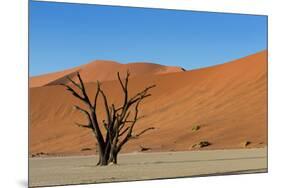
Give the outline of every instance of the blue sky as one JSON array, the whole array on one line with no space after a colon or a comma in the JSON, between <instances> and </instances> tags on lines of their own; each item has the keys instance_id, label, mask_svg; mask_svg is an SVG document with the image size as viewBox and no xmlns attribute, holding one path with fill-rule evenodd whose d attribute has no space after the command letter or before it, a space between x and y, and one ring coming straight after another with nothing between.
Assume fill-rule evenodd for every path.
<instances>
[{"instance_id":1,"label":"blue sky","mask_svg":"<svg viewBox=\"0 0 281 188\"><path fill-rule=\"evenodd\" d=\"M193 69L210 66L226 62L258 52L267 48L267 17L263 16L228 14L187 11L118 7L94 5L73 4L44 2L30 2L30 20L29 24L30 56L29 67L31 76L62 70L88 63L93 60L101 59L114 60L122 63L137 62L151 62L165 65L180 66L186 69Z\"/></svg>"}]
</instances>

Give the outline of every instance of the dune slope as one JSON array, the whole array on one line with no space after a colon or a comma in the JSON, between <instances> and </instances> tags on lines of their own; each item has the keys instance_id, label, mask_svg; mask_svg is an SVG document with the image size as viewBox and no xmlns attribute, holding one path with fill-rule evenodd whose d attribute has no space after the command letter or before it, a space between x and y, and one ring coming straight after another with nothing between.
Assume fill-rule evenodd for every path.
<instances>
[{"instance_id":1,"label":"dune slope","mask_svg":"<svg viewBox=\"0 0 281 188\"><path fill-rule=\"evenodd\" d=\"M133 140L126 145L123 152L130 152L139 151L141 146L151 148L151 151L169 151L190 150L192 145L201 141L207 141L212 144L205 149L216 149L243 148L246 141L250 142L249 147L264 147L267 143L267 52L265 51L227 63L211 67L196 70L163 74L155 74L139 75L132 78L129 83L129 90L131 95L152 84L158 85L151 91L152 95L142 103L140 114L145 116L137 124L135 128L136 133L145 128L152 126L156 128L144 134L141 138ZM83 105L61 86L55 85L42 87L30 88L30 154L41 152L66 155L95 153L95 140L90 130L77 127L74 122L84 123L86 119L72 107L74 104ZM121 88L117 81L103 81L102 86L110 101L119 104L122 100ZM85 84L92 97L96 88L95 83L89 83ZM104 115L99 100L98 109L101 122ZM201 126L199 130L192 132L192 128L197 125ZM80 151L88 147L90 151ZM87 80L86 73L82 77Z\"/></svg>"},{"instance_id":2,"label":"dune slope","mask_svg":"<svg viewBox=\"0 0 281 188\"><path fill-rule=\"evenodd\" d=\"M97 60L84 65L79 66L74 68L63 71L32 77L30 79L30 87L38 87L43 86L56 85L62 83L68 83L67 76L73 77L78 70L84 79L84 82L96 82L96 80L103 81L116 80L116 72L120 72L122 76L129 69L132 76L147 75L151 75L164 74L174 72L181 72L184 70L180 67L166 66L157 64L141 62L125 64L121 64L113 61Z\"/></svg>"}]
</instances>

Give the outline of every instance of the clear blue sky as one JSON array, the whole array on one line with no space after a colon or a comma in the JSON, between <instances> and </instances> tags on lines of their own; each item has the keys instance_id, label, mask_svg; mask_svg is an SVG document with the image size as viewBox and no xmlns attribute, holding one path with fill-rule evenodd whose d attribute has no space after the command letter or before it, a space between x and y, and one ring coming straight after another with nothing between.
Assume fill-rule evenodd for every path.
<instances>
[{"instance_id":1,"label":"clear blue sky","mask_svg":"<svg viewBox=\"0 0 281 188\"><path fill-rule=\"evenodd\" d=\"M114 60L122 63L135 62L151 62L165 65L180 66L186 69L194 69L222 63L258 52L267 48L267 16L260 16L214 13L186 11L117 7L92 5L40 2L30 2L30 65L30 76L67 69L98 59Z\"/></svg>"}]
</instances>

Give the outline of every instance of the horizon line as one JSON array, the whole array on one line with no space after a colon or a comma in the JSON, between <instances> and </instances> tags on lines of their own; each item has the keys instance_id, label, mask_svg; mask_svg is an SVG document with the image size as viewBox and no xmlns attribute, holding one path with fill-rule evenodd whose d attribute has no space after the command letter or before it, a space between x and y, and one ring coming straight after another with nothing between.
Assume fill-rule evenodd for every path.
<instances>
[{"instance_id":1,"label":"horizon line","mask_svg":"<svg viewBox=\"0 0 281 188\"><path fill-rule=\"evenodd\" d=\"M62 72L68 70L77 68L83 66L100 61L104 61L104 63L111 62L112 62L123 65L134 64L144 63L148 64L152 64L169 67L177 67L187 70L185 71L197 70L199 69L211 67L228 63L254 55L260 53L267 51L268 51L268 48L266 48L250 54L241 57L230 59L232 60L225 61L222 63L217 63L210 66L204 66L197 68L192 68L190 69L185 67L179 66L168 65L157 63L152 62L148 61L144 61L128 62L126 63L114 60L104 59L97 59L87 62L89 63L84 63L73 67L65 68L67 69L58 70L51 72L41 73L43 74L31 75L30 73L30 69L28 69L28 76L29 78L42 76L50 74ZM28 66L30 66L30 62L29 61Z\"/></svg>"}]
</instances>

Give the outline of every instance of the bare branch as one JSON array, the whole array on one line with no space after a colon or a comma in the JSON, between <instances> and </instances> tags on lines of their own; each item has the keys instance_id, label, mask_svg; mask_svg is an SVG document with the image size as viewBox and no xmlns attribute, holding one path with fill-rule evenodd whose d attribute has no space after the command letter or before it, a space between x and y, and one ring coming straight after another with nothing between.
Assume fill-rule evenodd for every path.
<instances>
[{"instance_id":1,"label":"bare branch","mask_svg":"<svg viewBox=\"0 0 281 188\"><path fill-rule=\"evenodd\" d=\"M68 76L66 78L74 85L81 90L82 90L81 86L73 80Z\"/></svg>"},{"instance_id":2,"label":"bare branch","mask_svg":"<svg viewBox=\"0 0 281 188\"><path fill-rule=\"evenodd\" d=\"M80 107L75 105L74 107L81 112L85 114L86 114L89 124L86 126L89 126L89 128L93 129L94 133L95 132L95 128L91 125L93 124L90 113L86 110ZM83 124L79 124L77 123L75 124L81 125ZM84 125L83 127L85 127Z\"/></svg>"},{"instance_id":3,"label":"bare branch","mask_svg":"<svg viewBox=\"0 0 281 188\"><path fill-rule=\"evenodd\" d=\"M83 93L86 93L84 84L82 80L79 72L77 72L77 74L79 81L81 85L81 90L82 88Z\"/></svg>"},{"instance_id":4,"label":"bare branch","mask_svg":"<svg viewBox=\"0 0 281 188\"><path fill-rule=\"evenodd\" d=\"M104 94L103 90L100 89L100 93L101 93L103 98L105 110L106 111L107 119L107 120L110 125L111 119L109 108L107 99L105 93Z\"/></svg>"},{"instance_id":5,"label":"bare branch","mask_svg":"<svg viewBox=\"0 0 281 188\"><path fill-rule=\"evenodd\" d=\"M75 124L79 127L92 129L93 128L89 125L82 124L75 122Z\"/></svg>"},{"instance_id":6,"label":"bare branch","mask_svg":"<svg viewBox=\"0 0 281 188\"><path fill-rule=\"evenodd\" d=\"M93 108L95 112L96 110L96 109L98 97L100 90L100 85L98 80L97 83L97 88L94 101Z\"/></svg>"},{"instance_id":7,"label":"bare branch","mask_svg":"<svg viewBox=\"0 0 281 188\"><path fill-rule=\"evenodd\" d=\"M66 84L59 84L67 88L67 90L71 92L73 96L74 96L83 101L84 102L86 102L85 99L72 88Z\"/></svg>"},{"instance_id":8,"label":"bare branch","mask_svg":"<svg viewBox=\"0 0 281 188\"><path fill-rule=\"evenodd\" d=\"M130 75L130 73L128 69L126 74L125 81L125 85L124 83L125 87L124 85L126 91L127 91L128 94L128 82Z\"/></svg>"},{"instance_id":9,"label":"bare branch","mask_svg":"<svg viewBox=\"0 0 281 188\"><path fill-rule=\"evenodd\" d=\"M118 136L120 137L125 133L127 132L127 129L128 131L130 127L128 127L125 129L120 133L119 134Z\"/></svg>"},{"instance_id":10,"label":"bare branch","mask_svg":"<svg viewBox=\"0 0 281 188\"><path fill-rule=\"evenodd\" d=\"M109 127L107 127L108 125L105 121L105 120L102 121L104 128L108 131L109 131Z\"/></svg>"},{"instance_id":11,"label":"bare branch","mask_svg":"<svg viewBox=\"0 0 281 188\"><path fill-rule=\"evenodd\" d=\"M79 72L77 72L77 75L80 82L81 88L81 90L83 94L84 98L90 107L92 108L92 106L89 98L86 92L85 86L84 85L83 80L82 80Z\"/></svg>"},{"instance_id":12,"label":"bare branch","mask_svg":"<svg viewBox=\"0 0 281 188\"><path fill-rule=\"evenodd\" d=\"M74 105L75 109L76 109L82 112L83 113L84 113L89 116L90 116L89 112L86 110L76 105Z\"/></svg>"},{"instance_id":13,"label":"bare branch","mask_svg":"<svg viewBox=\"0 0 281 188\"><path fill-rule=\"evenodd\" d=\"M122 122L121 123L123 124L130 121L126 120L129 118L131 112L129 111ZM120 129L121 129L121 128L120 127Z\"/></svg>"},{"instance_id":14,"label":"bare branch","mask_svg":"<svg viewBox=\"0 0 281 188\"><path fill-rule=\"evenodd\" d=\"M123 106L120 108L124 109L126 108L128 99L128 82L130 74L128 70L127 69L127 73L125 79L125 80L126 81L122 82L119 72L117 74L119 82L123 90L124 95L124 99Z\"/></svg>"},{"instance_id":15,"label":"bare branch","mask_svg":"<svg viewBox=\"0 0 281 188\"><path fill-rule=\"evenodd\" d=\"M136 122L133 120L125 120L121 123L131 123ZM137 120L137 121L145 117L146 116L139 116L141 117L137 117L136 121Z\"/></svg>"},{"instance_id":16,"label":"bare branch","mask_svg":"<svg viewBox=\"0 0 281 188\"><path fill-rule=\"evenodd\" d=\"M125 137L119 144L119 147L118 145L117 150L121 150L122 146L132 137L132 131L137 120L138 114L138 107L141 101L140 99L136 104L135 109L135 114L134 119L130 127L128 127L127 135Z\"/></svg>"},{"instance_id":17,"label":"bare branch","mask_svg":"<svg viewBox=\"0 0 281 188\"><path fill-rule=\"evenodd\" d=\"M143 99L147 97L151 96L151 94L147 94L148 91L156 86L157 85L152 85L146 88L142 91L138 93L133 97L130 99L128 103L130 104L128 105L131 105L138 101L138 100Z\"/></svg>"},{"instance_id":18,"label":"bare branch","mask_svg":"<svg viewBox=\"0 0 281 188\"><path fill-rule=\"evenodd\" d=\"M125 87L121 79L120 74L121 73L117 72L118 79L123 90L124 91L125 91Z\"/></svg>"},{"instance_id":19,"label":"bare branch","mask_svg":"<svg viewBox=\"0 0 281 188\"><path fill-rule=\"evenodd\" d=\"M151 127L147 128L143 130L139 133L134 136L135 138L140 136L146 132L150 130L154 130L156 128L154 127Z\"/></svg>"}]
</instances>

